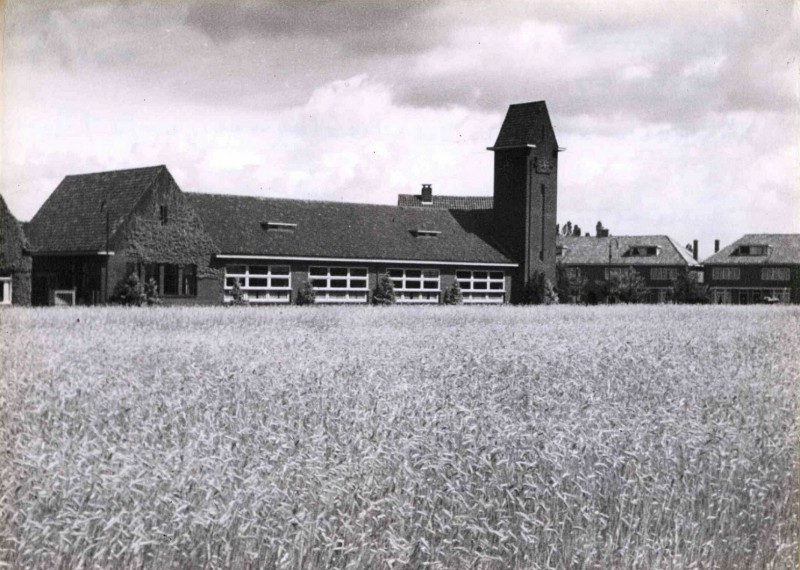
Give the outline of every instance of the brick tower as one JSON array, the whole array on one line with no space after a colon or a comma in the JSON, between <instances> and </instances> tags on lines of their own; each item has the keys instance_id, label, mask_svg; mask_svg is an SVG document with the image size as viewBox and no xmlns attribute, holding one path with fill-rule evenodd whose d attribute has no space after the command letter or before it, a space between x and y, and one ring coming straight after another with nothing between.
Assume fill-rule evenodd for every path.
<instances>
[{"instance_id":1,"label":"brick tower","mask_svg":"<svg viewBox=\"0 0 800 570\"><path fill-rule=\"evenodd\" d=\"M495 152L494 183L494 232L499 244L521 266L512 286L512 301L518 301L525 283L538 271L542 271L555 284L556 229L557 223L557 166L559 149L545 102L541 101L510 105L494 146L487 148Z\"/></svg>"}]
</instances>

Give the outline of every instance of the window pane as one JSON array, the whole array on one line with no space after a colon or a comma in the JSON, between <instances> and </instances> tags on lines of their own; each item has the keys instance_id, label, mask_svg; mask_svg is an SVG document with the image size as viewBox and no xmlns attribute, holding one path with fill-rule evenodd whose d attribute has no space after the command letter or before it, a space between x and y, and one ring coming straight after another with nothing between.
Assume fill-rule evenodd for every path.
<instances>
[{"instance_id":1,"label":"window pane","mask_svg":"<svg viewBox=\"0 0 800 570\"><path fill-rule=\"evenodd\" d=\"M268 279L266 278L255 278L251 277L249 281L249 286L252 287L267 287L268 283Z\"/></svg>"},{"instance_id":2,"label":"window pane","mask_svg":"<svg viewBox=\"0 0 800 570\"><path fill-rule=\"evenodd\" d=\"M477 281L473 283L473 289L478 290L486 290L487 288L487 282Z\"/></svg>"},{"instance_id":3,"label":"window pane","mask_svg":"<svg viewBox=\"0 0 800 570\"><path fill-rule=\"evenodd\" d=\"M229 287L233 287L237 281L240 281L240 279L235 277L227 277L226 280L226 286Z\"/></svg>"},{"instance_id":4,"label":"window pane","mask_svg":"<svg viewBox=\"0 0 800 570\"><path fill-rule=\"evenodd\" d=\"M335 276L346 276L348 273L347 268L339 267L334 267L330 268L330 275Z\"/></svg>"},{"instance_id":5,"label":"window pane","mask_svg":"<svg viewBox=\"0 0 800 570\"><path fill-rule=\"evenodd\" d=\"M435 290L439 288L438 282L434 281L425 281L423 285L425 289L431 289Z\"/></svg>"},{"instance_id":6,"label":"window pane","mask_svg":"<svg viewBox=\"0 0 800 570\"><path fill-rule=\"evenodd\" d=\"M456 271L456 277L459 279L469 279L470 277L471 272L463 270L460 270Z\"/></svg>"},{"instance_id":7,"label":"window pane","mask_svg":"<svg viewBox=\"0 0 800 570\"><path fill-rule=\"evenodd\" d=\"M269 266L251 265L249 269L251 275L265 275L269 274Z\"/></svg>"},{"instance_id":8,"label":"window pane","mask_svg":"<svg viewBox=\"0 0 800 570\"><path fill-rule=\"evenodd\" d=\"M411 289L420 289L421 287L421 282L418 280L407 280L406 283L406 288Z\"/></svg>"},{"instance_id":9,"label":"window pane","mask_svg":"<svg viewBox=\"0 0 800 570\"><path fill-rule=\"evenodd\" d=\"M327 268L325 267L310 267L309 272L310 275L315 276L323 276L327 275Z\"/></svg>"},{"instance_id":10,"label":"window pane","mask_svg":"<svg viewBox=\"0 0 800 570\"><path fill-rule=\"evenodd\" d=\"M366 288L367 286L367 282L366 280L358 279L353 279L355 280L351 280L351 287L356 288Z\"/></svg>"},{"instance_id":11,"label":"window pane","mask_svg":"<svg viewBox=\"0 0 800 570\"><path fill-rule=\"evenodd\" d=\"M438 278L439 276L439 270L437 269L428 269L423 271L423 277L430 278Z\"/></svg>"},{"instance_id":12,"label":"window pane","mask_svg":"<svg viewBox=\"0 0 800 570\"><path fill-rule=\"evenodd\" d=\"M328 286L327 283L328 283L326 279L312 279L311 282L312 287L319 288L324 288Z\"/></svg>"},{"instance_id":13,"label":"window pane","mask_svg":"<svg viewBox=\"0 0 800 570\"><path fill-rule=\"evenodd\" d=\"M170 264L163 265L164 277L164 288L163 295L177 295L179 291L178 270L178 266Z\"/></svg>"},{"instance_id":14,"label":"window pane","mask_svg":"<svg viewBox=\"0 0 800 570\"><path fill-rule=\"evenodd\" d=\"M332 279L331 282L331 287L342 288L348 287L347 286L347 280L343 279Z\"/></svg>"},{"instance_id":15,"label":"window pane","mask_svg":"<svg viewBox=\"0 0 800 570\"><path fill-rule=\"evenodd\" d=\"M490 289L495 290L502 290L504 284L501 282L491 282L490 285Z\"/></svg>"},{"instance_id":16,"label":"window pane","mask_svg":"<svg viewBox=\"0 0 800 570\"><path fill-rule=\"evenodd\" d=\"M365 268L350 268L350 275L353 276L366 276L367 274L367 269Z\"/></svg>"},{"instance_id":17,"label":"window pane","mask_svg":"<svg viewBox=\"0 0 800 570\"><path fill-rule=\"evenodd\" d=\"M272 286L275 287L288 287L289 285L289 279L287 278L273 278L272 281Z\"/></svg>"},{"instance_id":18,"label":"window pane","mask_svg":"<svg viewBox=\"0 0 800 570\"><path fill-rule=\"evenodd\" d=\"M488 272L484 271L477 271L473 272L473 278L476 279L487 279L488 277Z\"/></svg>"},{"instance_id":19,"label":"window pane","mask_svg":"<svg viewBox=\"0 0 800 570\"><path fill-rule=\"evenodd\" d=\"M503 279L504 277L504 273L502 272L491 272L490 275L491 279Z\"/></svg>"},{"instance_id":20,"label":"window pane","mask_svg":"<svg viewBox=\"0 0 800 570\"><path fill-rule=\"evenodd\" d=\"M226 274L245 274L247 267L243 265L227 265L226 268Z\"/></svg>"},{"instance_id":21,"label":"window pane","mask_svg":"<svg viewBox=\"0 0 800 570\"><path fill-rule=\"evenodd\" d=\"M290 267L288 266L271 266L271 271L272 275L289 275L290 273Z\"/></svg>"},{"instance_id":22,"label":"window pane","mask_svg":"<svg viewBox=\"0 0 800 570\"><path fill-rule=\"evenodd\" d=\"M387 274L391 277L398 278L403 276L403 270L397 269L389 269Z\"/></svg>"},{"instance_id":23,"label":"window pane","mask_svg":"<svg viewBox=\"0 0 800 570\"><path fill-rule=\"evenodd\" d=\"M406 269L406 277L411 278L417 278L421 277L421 270L412 269L408 269L407 271Z\"/></svg>"}]
</instances>

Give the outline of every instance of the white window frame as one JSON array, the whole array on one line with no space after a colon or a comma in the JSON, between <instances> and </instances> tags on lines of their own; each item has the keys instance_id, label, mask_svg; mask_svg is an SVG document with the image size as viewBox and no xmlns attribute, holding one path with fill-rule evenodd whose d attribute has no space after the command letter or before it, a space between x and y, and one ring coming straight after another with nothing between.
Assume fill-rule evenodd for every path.
<instances>
[{"instance_id":1,"label":"white window frame","mask_svg":"<svg viewBox=\"0 0 800 570\"><path fill-rule=\"evenodd\" d=\"M367 267L361 266L315 266L308 267L308 280L315 292L315 303L323 304L330 303L367 303L369 288L369 271ZM330 284L334 280L346 280L346 287L335 287ZM345 275L331 275L331 270L345 270ZM364 280L364 287L353 286L351 282ZM327 285L322 286L313 282L325 280ZM324 274L312 275L315 271L319 273L324 272ZM354 271L359 272L354 275Z\"/></svg>"},{"instance_id":2,"label":"white window frame","mask_svg":"<svg viewBox=\"0 0 800 570\"><path fill-rule=\"evenodd\" d=\"M676 280L678 275L678 271L676 268L664 267L652 267L650 270L650 277L651 281L672 281Z\"/></svg>"},{"instance_id":3,"label":"white window frame","mask_svg":"<svg viewBox=\"0 0 800 570\"><path fill-rule=\"evenodd\" d=\"M438 303L441 290L441 275L439 269L414 268L390 268L385 271L393 282L397 303ZM420 282L420 288L408 288L408 281L412 282L416 281ZM407 272L419 272L419 277L409 276ZM436 285L430 288L424 287L426 283Z\"/></svg>"},{"instance_id":4,"label":"white window frame","mask_svg":"<svg viewBox=\"0 0 800 570\"><path fill-rule=\"evenodd\" d=\"M790 281L790 269L787 267L763 267L761 271L761 281Z\"/></svg>"},{"instance_id":5,"label":"white window frame","mask_svg":"<svg viewBox=\"0 0 800 570\"><path fill-rule=\"evenodd\" d=\"M12 277L0 277L0 287L2 287L2 291L3 295L2 300L0 300L0 305L12 305L12 288L13 286L12 281Z\"/></svg>"},{"instance_id":6,"label":"white window frame","mask_svg":"<svg viewBox=\"0 0 800 570\"><path fill-rule=\"evenodd\" d=\"M505 299L505 272L496 270L468 269L458 269L455 275L461 289L463 298L464 304L502 304ZM497 284L498 283L503 284L501 289L491 289L491 283ZM485 283L487 288L483 289L475 288L475 284ZM479 275L485 273L487 277L480 277Z\"/></svg>"},{"instance_id":7,"label":"white window frame","mask_svg":"<svg viewBox=\"0 0 800 570\"><path fill-rule=\"evenodd\" d=\"M291 266L284 264L231 264L225 266L224 291L224 302L230 302L234 300L232 295L233 285L229 280L234 279L238 280L245 300L252 304L271 303L289 303L291 299ZM251 279L266 279L266 285L255 285L251 284ZM275 285L272 279L288 279L288 285ZM244 272L233 271L234 268L244 268ZM260 272L251 270L251 268L260 268Z\"/></svg>"},{"instance_id":8,"label":"white window frame","mask_svg":"<svg viewBox=\"0 0 800 570\"><path fill-rule=\"evenodd\" d=\"M737 281L741 279L741 272L739 267L712 267L712 279L716 281Z\"/></svg>"}]
</instances>

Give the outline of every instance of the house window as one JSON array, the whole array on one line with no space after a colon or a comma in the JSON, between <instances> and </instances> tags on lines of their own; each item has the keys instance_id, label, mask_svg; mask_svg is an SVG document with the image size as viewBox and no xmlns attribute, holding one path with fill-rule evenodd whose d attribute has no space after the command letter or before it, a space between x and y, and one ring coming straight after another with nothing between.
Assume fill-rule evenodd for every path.
<instances>
[{"instance_id":1,"label":"house window","mask_svg":"<svg viewBox=\"0 0 800 570\"><path fill-rule=\"evenodd\" d=\"M658 256L659 252L659 246L632 246L625 255L626 256L638 257L653 256Z\"/></svg>"},{"instance_id":2,"label":"house window","mask_svg":"<svg viewBox=\"0 0 800 570\"><path fill-rule=\"evenodd\" d=\"M736 267L715 267L712 271L712 280L724 280L731 281L740 279L740 268Z\"/></svg>"},{"instance_id":3,"label":"house window","mask_svg":"<svg viewBox=\"0 0 800 570\"><path fill-rule=\"evenodd\" d=\"M580 268L574 267L567 267L566 270L566 275L569 280L576 280L580 278L581 273Z\"/></svg>"},{"instance_id":4,"label":"house window","mask_svg":"<svg viewBox=\"0 0 800 570\"><path fill-rule=\"evenodd\" d=\"M244 299L251 303L289 303L291 295L291 267L283 265L227 265L226 269L224 289L224 302L233 302L233 286L238 282L243 294Z\"/></svg>"},{"instance_id":5,"label":"house window","mask_svg":"<svg viewBox=\"0 0 800 570\"><path fill-rule=\"evenodd\" d=\"M165 205L161 205L159 208L159 215L160 221L162 225L166 224L168 220L168 207Z\"/></svg>"},{"instance_id":6,"label":"house window","mask_svg":"<svg viewBox=\"0 0 800 570\"><path fill-rule=\"evenodd\" d=\"M764 267L761 271L761 277L762 281L790 281L790 268L774 267Z\"/></svg>"},{"instance_id":7,"label":"house window","mask_svg":"<svg viewBox=\"0 0 800 570\"><path fill-rule=\"evenodd\" d=\"M765 245L740 245L737 249L734 255L745 256L761 256L768 255L769 251L769 246Z\"/></svg>"},{"instance_id":8,"label":"house window","mask_svg":"<svg viewBox=\"0 0 800 570\"><path fill-rule=\"evenodd\" d=\"M10 305L12 300L12 281L11 277L0 277L0 305Z\"/></svg>"},{"instance_id":9,"label":"house window","mask_svg":"<svg viewBox=\"0 0 800 570\"><path fill-rule=\"evenodd\" d=\"M617 267L610 268L606 267L604 273L605 280L609 280L612 278L619 278L622 274L624 270L623 268Z\"/></svg>"},{"instance_id":10,"label":"house window","mask_svg":"<svg viewBox=\"0 0 800 570\"><path fill-rule=\"evenodd\" d=\"M145 284L152 279L156 284L156 288L159 294L165 296L188 296L193 297L197 295L197 288L196 265L184 264L164 264L148 263L137 266L137 273Z\"/></svg>"},{"instance_id":11,"label":"house window","mask_svg":"<svg viewBox=\"0 0 800 570\"><path fill-rule=\"evenodd\" d=\"M440 273L438 269L389 269L387 272L393 283L396 294L396 302L401 303L438 303L440 288Z\"/></svg>"},{"instance_id":12,"label":"house window","mask_svg":"<svg viewBox=\"0 0 800 570\"><path fill-rule=\"evenodd\" d=\"M678 272L676 268L656 267L652 267L650 271L650 279L653 281L673 281L677 279Z\"/></svg>"},{"instance_id":13,"label":"house window","mask_svg":"<svg viewBox=\"0 0 800 570\"><path fill-rule=\"evenodd\" d=\"M496 304L503 303L505 294L505 280L504 272L500 271L470 270L458 270L456 273L456 278L462 291L464 302L466 304L474 304L483 303Z\"/></svg>"},{"instance_id":14,"label":"house window","mask_svg":"<svg viewBox=\"0 0 800 570\"><path fill-rule=\"evenodd\" d=\"M316 293L315 303L366 303L369 289L368 284L368 275L366 267L346 267L313 266L309 267L309 280Z\"/></svg>"}]
</instances>

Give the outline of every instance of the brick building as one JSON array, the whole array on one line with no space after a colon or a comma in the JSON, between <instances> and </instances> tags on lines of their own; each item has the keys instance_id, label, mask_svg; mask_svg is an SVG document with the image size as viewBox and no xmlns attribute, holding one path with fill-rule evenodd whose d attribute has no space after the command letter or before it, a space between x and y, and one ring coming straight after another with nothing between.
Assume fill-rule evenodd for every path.
<instances>
[{"instance_id":1,"label":"brick building","mask_svg":"<svg viewBox=\"0 0 800 570\"><path fill-rule=\"evenodd\" d=\"M17 305L29 305L31 301L31 259L29 253L29 247L25 238L21 225L9 210L3 198L0 195L0 306Z\"/></svg>"},{"instance_id":2,"label":"brick building","mask_svg":"<svg viewBox=\"0 0 800 570\"><path fill-rule=\"evenodd\" d=\"M389 206L192 193L182 192L165 166L67 176L27 226L33 257L33 303L39 305L66 303L91 304L107 302L117 284L134 272L143 280L154 279L165 303L215 304L229 301L236 282L251 303L293 303L303 282L311 282L321 303L366 303L380 273L388 273L394 282L400 303L438 303L455 279L460 283L466 303L499 303L518 300L527 281L537 271L555 279L555 238L557 191L557 144L545 102L511 105L492 150L495 154L494 196L479 198L433 196L431 185L425 185L419 197L401 196L399 206Z\"/></svg>"},{"instance_id":3,"label":"brick building","mask_svg":"<svg viewBox=\"0 0 800 570\"><path fill-rule=\"evenodd\" d=\"M747 234L704 261L705 282L710 286L713 302L719 304L747 304L769 302L792 303L800 303L800 234Z\"/></svg>"},{"instance_id":4,"label":"brick building","mask_svg":"<svg viewBox=\"0 0 800 570\"><path fill-rule=\"evenodd\" d=\"M613 275L629 268L633 268L643 277L647 290L647 302L662 303L668 301L673 282L680 272L701 271L701 265L693 254L666 235L624 236L608 236L608 230L603 229L598 236L558 236L557 249L558 263L564 266L568 278L572 281L583 279L590 285L606 283ZM600 302L599 291L594 291L589 286L588 302Z\"/></svg>"}]
</instances>

